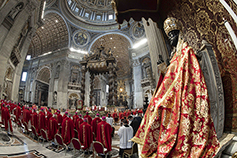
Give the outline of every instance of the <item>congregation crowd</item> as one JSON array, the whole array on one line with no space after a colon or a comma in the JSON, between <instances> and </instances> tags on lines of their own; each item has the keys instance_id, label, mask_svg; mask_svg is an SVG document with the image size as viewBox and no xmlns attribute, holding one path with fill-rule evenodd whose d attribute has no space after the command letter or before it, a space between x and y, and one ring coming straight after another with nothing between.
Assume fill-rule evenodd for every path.
<instances>
[{"instance_id":1,"label":"congregation crowd","mask_svg":"<svg viewBox=\"0 0 237 158\"><path fill-rule=\"evenodd\" d=\"M109 111L105 116L101 116L98 112L93 119L90 115L88 110L83 117L82 111L76 111L74 115L71 114L67 111L62 113L60 110L54 110L52 111L46 107L41 107L39 108L35 105L23 105L11 102L12 101L1 100L1 122L4 126L9 135L13 134L12 122L13 120L16 124L20 124L33 131L34 131L37 136L43 135L42 131L43 132L47 133L47 137L48 141L53 140L54 144L52 145L57 145L57 139L55 142L55 134L59 135L62 139L64 144L69 145L73 138L77 138L81 144L83 150L87 153L92 152L92 142L97 141L101 143L106 148L108 152L112 150L112 138L114 134L118 134L120 141L120 147L119 155L122 156L124 150L131 149L133 144L130 140L135 134L139 127L142 120L143 111L141 109L131 110L117 111L119 110ZM115 126L118 127L118 131L115 132Z\"/></svg>"}]
</instances>

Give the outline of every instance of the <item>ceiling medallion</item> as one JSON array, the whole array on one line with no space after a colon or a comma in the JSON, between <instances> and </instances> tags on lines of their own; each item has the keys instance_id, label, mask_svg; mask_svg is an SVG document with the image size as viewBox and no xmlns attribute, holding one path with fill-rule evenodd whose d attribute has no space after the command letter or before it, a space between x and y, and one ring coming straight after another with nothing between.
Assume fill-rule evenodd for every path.
<instances>
[{"instance_id":1,"label":"ceiling medallion","mask_svg":"<svg viewBox=\"0 0 237 158\"><path fill-rule=\"evenodd\" d=\"M86 45L87 45L90 40L90 36L87 32L79 30L77 32L76 30L73 34L73 40L74 44L80 47L82 47Z\"/></svg>"},{"instance_id":2,"label":"ceiling medallion","mask_svg":"<svg viewBox=\"0 0 237 158\"><path fill-rule=\"evenodd\" d=\"M130 30L132 35L135 39L139 39L145 36L145 32L144 25L140 23L136 23L131 29L132 30Z\"/></svg>"}]
</instances>

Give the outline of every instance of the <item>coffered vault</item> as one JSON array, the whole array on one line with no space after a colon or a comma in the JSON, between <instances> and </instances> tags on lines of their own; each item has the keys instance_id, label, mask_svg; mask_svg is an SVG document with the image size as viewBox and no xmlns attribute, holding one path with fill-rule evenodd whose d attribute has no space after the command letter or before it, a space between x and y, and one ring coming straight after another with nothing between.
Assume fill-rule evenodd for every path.
<instances>
[{"instance_id":1,"label":"coffered vault","mask_svg":"<svg viewBox=\"0 0 237 158\"><path fill-rule=\"evenodd\" d=\"M54 13L50 13L44 16L44 25L37 29L37 31L33 37L33 38L29 47L28 53L27 54L32 56L30 57L36 57L50 51L54 51L58 49L63 48L68 46L68 31L66 25L64 21L58 14Z\"/></svg>"}]
</instances>

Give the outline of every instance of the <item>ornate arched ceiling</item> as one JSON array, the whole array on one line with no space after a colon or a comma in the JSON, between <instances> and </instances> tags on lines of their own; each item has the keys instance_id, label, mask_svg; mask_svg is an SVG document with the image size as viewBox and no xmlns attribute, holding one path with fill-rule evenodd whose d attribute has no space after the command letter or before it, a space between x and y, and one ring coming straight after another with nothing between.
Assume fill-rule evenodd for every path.
<instances>
[{"instance_id":1,"label":"ornate arched ceiling","mask_svg":"<svg viewBox=\"0 0 237 158\"><path fill-rule=\"evenodd\" d=\"M54 13L50 13L46 15L45 16L44 21L44 25L37 30L32 40L27 54L30 55L32 56L30 57L36 57L45 53L50 52L48 51L53 51L58 49L63 48L68 46L68 31L66 25L64 21L58 14Z\"/></svg>"},{"instance_id":2,"label":"ornate arched ceiling","mask_svg":"<svg viewBox=\"0 0 237 158\"><path fill-rule=\"evenodd\" d=\"M117 72L118 78L125 78L130 76L131 74L130 57L128 49L129 48L131 47L130 42L124 36L116 34L108 34L110 35L106 35L100 38L93 44L91 48L91 52L95 52L95 50L102 44L105 48L105 52L109 51L110 48L113 53L113 56L116 57L119 70Z\"/></svg>"},{"instance_id":3,"label":"ornate arched ceiling","mask_svg":"<svg viewBox=\"0 0 237 158\"><path fill-rule=\"evenodd\" d=\"M45 68L42 68L38 74L37 79L44 82L49 83L50 77L50 71L47 67L43 67Z\"/></svg>"}]
</instances>

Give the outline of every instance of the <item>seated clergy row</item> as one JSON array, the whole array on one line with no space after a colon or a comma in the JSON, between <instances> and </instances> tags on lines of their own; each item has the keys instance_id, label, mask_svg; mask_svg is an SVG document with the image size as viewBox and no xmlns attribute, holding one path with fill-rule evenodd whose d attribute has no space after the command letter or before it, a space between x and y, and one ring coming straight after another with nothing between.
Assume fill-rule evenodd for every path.
<instances>
[{"instance_id":1,"label":"seated clergy row","mask_svg":"<svg viewBox=\"0 0 237 158\"><path fill-rule=\"evenodd\" d=\"M111 151L112 138L111 136L113 129L110 124L109 125L106 121L106 117L104 116L100 120L99 114L97 114L95 118L92 120L91 116L89 116L88 111L86 114L83 119L81 114L77 113L73 117L73 119L71 119L69 112L65 112L64 116L61 115L59 110L53 115L52 115L50 110L41 109L41 110L38 115L35 110L29 115L28 116L29 110L25 109L23 111L23 122L29 123L29 120L32 127L33 126L34 126L39 136L41 134L39 130L43 129L47 132L49 141L50 140L52 140L57 133L61 134L64 143L68 145L71 141L72 138L78 138L80 142L84 147L83 148L84 150L89 148L93 140L96 140L100 142L104 145L104 147L108 149L108 151ZM31 119L26 119L29 117ZM76 130L77 132L74 131Z\"/></svg>"}]
</instances>

